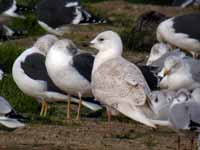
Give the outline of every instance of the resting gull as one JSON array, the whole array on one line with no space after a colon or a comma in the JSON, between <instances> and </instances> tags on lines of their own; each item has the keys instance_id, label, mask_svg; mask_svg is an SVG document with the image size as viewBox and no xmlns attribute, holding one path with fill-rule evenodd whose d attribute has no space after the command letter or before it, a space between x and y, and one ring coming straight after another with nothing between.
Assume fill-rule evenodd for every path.
<instances>
[{"instance_id":1,"label":"resting gull","mask_svg":"<svg viewBox=\"0 0 200 150\"><path fill-rule=\"evenodd\" d=\"M22 18L25 18L24 14L27 12L35 11L34 10L34 8L30 8L22 5L17 4L16 0L1 0L0 3L0 13L7 16Z\"/></svg>"},{"instance_id":2,"label":"resting gull","mask_svg":"<svg viewBox=\"0 0 200 150\"><path fill-rule=\"evenodd\" d=\"M166 20L162 22L161 23L158 27L157 30L157 38L159 42L162 42L167 43L173 46L177 47L190 53L194 56L192 57L196 57L199 55L200 51L200 27L199 29L200 23L200 13L194 13L190 14L174 17Z\"/></svg>"},{"instance_id":3,"label":"resting gull","mask_svg":"<svg viewBox=\"0 0 200 150\"><path fill-rule=\"evenodd\" d=\"M61 27L61 26L69 24L79 24L102 23L106 23L106 21L102 19L100 19L94 16L86 10L80 5L80 0L56 0L58 1L52 0L42 0L37 4L36 11L37 9L38 22L41 26L42 27L49 32L52 33L59 35L62 35L64 32Z\"/></svg>"},{"instance_id":4,"label":"resting gull","mask_svg":"<svg viewBox=\"0 0 200 150\"><path fill-rule=\"evenodd\" d=\"M160 87L165 89L178 90L182 88L190 89L194 89L195 88L200 87L200 61L192 58L190 57L186 57L182 58L177 56L170 56L165 60L163 70L162 68L161 72L158 74L163 77L160 83Z\"/></svg>"},{"instance_id":5,"label":"resting gull","mask_svg":"<svg viewBox=\"0 0 200 150\"><path fill-rule=\"evenodd\" d=\"M25 126L24 123L23 124L20 120L24 119L25 118L20 115L16 113L16 112L11 106L5 98L0 96L0 123L9 128L17 128Z\"/></svg>"},{"instance_id":6,"label":"resting gull","mask_svg":"<svg viewBox=\"0 0 200 150\"><path fill-rule=\"evenodd\" d=\"M67 102L68 98L68 97L65 93L55 86L55 85L50 78L47 72L45 65L45 57L48 51L53 44L58 40L55 36L51 35L47 35L38 39L36 43L30 48L24 51L16 60L13 66L12 75L13 73L13 78L17 85L20 89L22 91L26 94L35 98L41 103L42 103L42 106L40 114L42 116L46 116L47 112L48 106L47 102L51 102L62 101ZM95 110L99 108L99 107L91 103L87 102L83 102L83 105L93 110ZM79 99L73 98L71 98L71 101L77 103Z\"/></svg>"},{"instance_id":7,"label":"resting gull","mask_svg":"<svg viewBox=\"0 0 200 150\"><path fill-rule=\"evenodd\" d=\"M127 116L132 119L151 127L155 127L155 122L148 118L153 118L155 114L149 105L149 100L150 102L149 96L151 91L146 82L143 75L139 68L122 57L123 46L121 39L118 34L112 31L106 31L101 33L94 39L90 42L90 46L97 49L100 52L96 55L92 72L92 91L95 97L95 99L99 101L103 105L107 108L108 116L109 121L113 110L116 110Z\"/></svg>"},{"instance_id":8,"label":"resting gull","mask_svg":"<svg viewBox=\"0 0 200 150\"><path fill-rule=\"evenodd\" d=\"M188 133L187 131L194 131L199 133L200 131L200 117L199 119L200 113L200 89L198 88L191 93L188 90L182 89L178 91L176 97L174 98L169 110L169 126L171 127L180 133L181 131L185 131L184 133ZM198 142L197 140L198 145L198 149L200 149L200 135L198 135ZM178 142L179 140L178 146L180 149L180 136ZM191 141L193 145L193 136L195 135L192 135L192 138ZM198 97L198 99L195 98Z\"/></svg>"},{"instance_id":9,"label":"resting gull","mask_svg":"<svg viewBox=\"0 0 200 150\"><path fill-rule=\"evenodd\" d=\"M155 61L161 58L164 54L168 53L171 49L171 48L168 44L160 43L156 43L156 45L155 43L151 49L150 54L146 63L146 65L150 65Z\"/></svg>"},{"instance_id":10,"label":"resting gull","mask_svg":"<svg viewBox=\"0 0 200 150\"><path fill-rule=\"evenodd\" d=\"M78 96L80 100L76 120L80 120L80 112L82 101L84 97L88 98L90 97L91 98L91 102L96 103L98 102L93 101L93 96L91 90L91 83L90 85L92 68L93 66L94 56L89 53L82 53L75 45L72 41L67 39L63 39L56 42L51 48L46 57L46 62L45 62L48 73L55 85L67 93L68 93L69 97L74 96ZM68 106L68 114L70 114L70 109ZM71 119L70 115L68 115L68 119L70 120ZM68 102L70 106L70 98Z\"/></svg>"}]
</instances>

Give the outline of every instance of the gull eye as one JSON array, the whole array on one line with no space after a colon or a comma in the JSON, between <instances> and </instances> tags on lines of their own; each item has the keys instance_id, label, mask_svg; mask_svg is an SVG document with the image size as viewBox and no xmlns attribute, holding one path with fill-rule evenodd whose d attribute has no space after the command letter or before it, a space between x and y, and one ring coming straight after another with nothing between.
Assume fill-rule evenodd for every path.
<instances>
[{"instance_id":1,"label":"gull eye","mask_svg":"<svg viewBox=\"0 0 200 150\"><path fill-rule=\"evenodd\" d=\"M101 42L105 40L102 38L99 39L100 43Z\"/></svg>"},{"instance_id":2,"label":"gull eye","mask_svg":"<svg viewBox=\"0 0 200 150\"><path fill-rule=\"evenodd\" d=\"M155 100L156 104L158 102L158 98L156 98Z\"/></svg>"}]
</instances>

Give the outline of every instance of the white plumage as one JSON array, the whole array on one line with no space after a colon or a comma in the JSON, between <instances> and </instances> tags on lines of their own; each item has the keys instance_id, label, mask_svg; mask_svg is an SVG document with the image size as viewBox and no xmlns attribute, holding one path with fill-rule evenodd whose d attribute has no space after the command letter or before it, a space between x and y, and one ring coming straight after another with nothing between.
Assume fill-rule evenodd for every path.
<instances>
[{"instance_id":1,"label":"white plumage","mask_svg":"<svg viewBox=\"0 0 200 150\"><path fill-rule=\"evenodd\" d=\"M91 47L95 48L100 51L95 58L94 65L92 73L92 91L96 99L106 106L107 110L111 113L113 109L118 111L130 118L152 127L155 127L155 125L151 119L148 119L155 117L155 114L149 106L148 103L149 98L150 90L140 70L136 66L125 59L121 56L123 49L122 42L118 34L112 31L106 31L101 33L94 39L90 43Z\"/></svg>"}]
</instances>

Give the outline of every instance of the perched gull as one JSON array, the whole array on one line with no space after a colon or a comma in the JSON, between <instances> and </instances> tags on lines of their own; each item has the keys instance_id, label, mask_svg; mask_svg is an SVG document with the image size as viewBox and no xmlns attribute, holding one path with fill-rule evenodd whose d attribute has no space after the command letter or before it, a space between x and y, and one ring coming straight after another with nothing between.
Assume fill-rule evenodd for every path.
<instances>
[{"instance_id":1,"label":"perched gull","mask_svg":"<svg viewBox=\"0 0 200 150\"><path fill-rule=\"evenodd\" d=\"M94 39L90 42L90 46L97 49L100 52L96 55L92 72L92 91L94 95L96 100L100 101L107 109L108 115L108 120L110 120L111 114L113 110L116 110L127 116L132 119L151 127L155 127L154 122L148 118L152 118L155 114L149 106L149 96L151 91L146 82L143 75L139 68L122 57L123 46L121 39L118 34L112 31L106 31L101 33Z\"/></svg>"},{"instance_id":2,"label":"perched gull","mask_svg":"<svg viewBox=\"0 0 200 150\"><path fill-rule=\"evenodd\" d=\"M56 0L58 1L52 0L43 0L38 3L36 8L38 17L38 22L41 26L42 27L49 32L57 35L61 35L65 32L63 31L62 31L60 27L64 25L71 24L79 24L102 23L106 23L106 21L102 19L98 19L98 18L94 16L84 9L82 7L79 0Z\"/></svg>"},{"instance_id":3,"label":"perched gull","mask_svg":"<svg viewBox=\"0 0 200 150\"><path fill-rule=\"evenodd\" d=\"M19 120L24 119L21 115L20 115L16 113L16 112L11 106L6 99L0 96L0 123L7 127L12 128L16 128L26 126Z\"/></svg>"},{"instance_id":4,"label":"perched gull","mask_svg":"<svg viewBox=\"0 0 200 150\"><path fill-rule=\"evenodd\" d=\"M186 57L182 58L177 56L171 56L167 58L164 63L164 66L159 75L163 77L160 83L160 87L165 89L178 90L182 88L190 89L194 89L195 88L200 87L200 61L192 58L190 57Z\"/></svg>"},{"instance_id":5,"label":"perched gull","mask_svg":"<svg viewBox=\"0 0 200 150\"><path fill-rule=\"evenodd\" d=\"M181 16L171 18L165 21L164 21L158 26L157 31L157 37L158 41L170 44L171 45L177 47L190 53L194 56L192 57L196 57L199 55L200 51L200 28L199 30L200 24L200 13L192 13L194 14L189 14Z\"/></svg>"},{"instance_id":6,"label":"perched gull","mask_svg":"<svg viewBox=\"0 0 200 150\"><path fill-rule=\"evenodd\" d=\"M1 0L0 3L0 13L4 15L14 17L25 18L24 13L32 11L34 11L34 8L30 8L22 5L18 5L16 1L17 0Z\"/></svg>"},{"instance_id":7,"label":"perched gull","mask_svg":"<svg viewBox=\"0 0 200 150\"><path fill-rule=\"evenodd\" d=\"M42 116L46 116L48 107L47 102L63 101L67 101L68 97L59 89L58 89L49 77L45 66L45 57L48 51L53 44L58 40L55 36L51 35L47 35L38 39L36 43L30 48L24 51L16 60L13 66L13 68L12 72L14 80L19 88L26 94L30 96L35 97L41 104L42 102L42 106L40 114ZM83 105L93 110L95 110L100 108L88 102L84 102ZM79 99L73 98L70 100L77 103Z\"/></svg>"},{"instance_id":8,"label":"perched gull","mask_svg":"<svg viewBox=\"0 0 200 150\"><path fill-rule=\"evenodd\" d=\"M80 100L78 109L77 118L75 119L79 120L80 118L80 114L81 104L85 101L82 101L84 97L93 97L91 90L91 83L90 85L92 68L93 66L94 56L89 53L81 53L78 48L77 48L73 42L67 39L63 39L56 42L51 48L46 57L46 67L49 75L57 87L58 87L67 93L68 93L69 97L74 96L78 96ZM70 115L68 115L68 119L71 119ZM70 111L68 108L68 114L70 114L69 111ZM70 104L70 98L69 100L69 106ZM92 102L96 103L95 101Z\"/></svg>"}]
</instances>

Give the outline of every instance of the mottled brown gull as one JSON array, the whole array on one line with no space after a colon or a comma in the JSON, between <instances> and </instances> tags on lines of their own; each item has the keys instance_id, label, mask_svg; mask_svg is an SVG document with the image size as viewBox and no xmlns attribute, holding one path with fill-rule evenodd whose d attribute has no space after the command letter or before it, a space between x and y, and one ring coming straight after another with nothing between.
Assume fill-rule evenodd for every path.
<instances>
[{"instance_id":1,"label":"mottled brown gull","mask_svg":"<svg viewBox=\"0 0 200 150\"><path fill-rule=\"evenodd\" d=\"M101 33L94 39L90 42L90 46L97 49L100 52L96 55L95 59L92 74L92 91L96 99L102 103L106 108L110 117L113 110L118 111L130 118L151 127L155 127L154 121L148 118L153 118L154 114L153 110L149 106L149 100L148 96L151 92L141 72L137 66L131 63L122 57L123 46L121 39L118 34L112 31L106 31Z\"/></svg>"}]
</instances>

